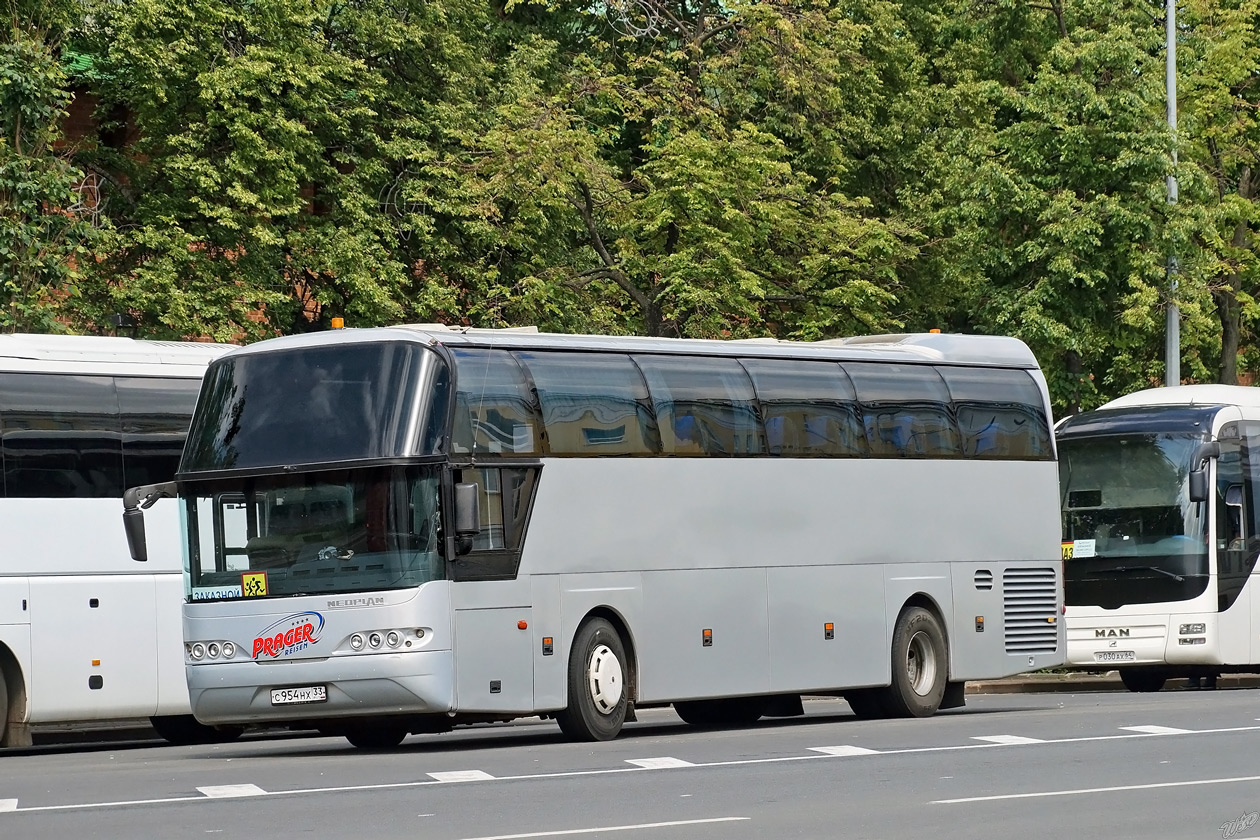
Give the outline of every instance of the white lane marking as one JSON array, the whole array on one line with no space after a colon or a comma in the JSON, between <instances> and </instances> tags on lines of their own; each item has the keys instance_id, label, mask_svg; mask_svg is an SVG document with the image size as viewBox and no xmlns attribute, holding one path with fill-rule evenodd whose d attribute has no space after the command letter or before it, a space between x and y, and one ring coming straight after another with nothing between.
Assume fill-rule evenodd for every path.
<instances>
[{"instance_id":1,"label":"white lane marking","mask_svg":"<svg viewBox=\"0 0 1260 840\"><path fill-rule=\"evenodd\" d=\"M1247 777L1239 777L1130 785L1081 789L984 796L933 801L929 804L954 804L989 801L1067 796L1112 792L1222 784L1260 781L1260 776L1251 776Z\"/></svg>"},{"instance_id":2,"label":"white lane marking","mask_svg":"<svg viewBox=\"0 0 1260 840\"><path fill-rule=\"evenodd\" d=\"M477 770L465 770L463 771L448 771L428 773L427 775L439 782L467 782L476 781L493 780L495 777L483 771Z\"/></svg>"},{"instance_id":3,"label":"white lane marking","mask_svg":"<svg viewBox=\"0 0 1260 840\"><path fill-rule=\"evenodd\" d=\"M849 745L842 745L838 746L818 747L808 748L812 751L821 753L830 756L852 756L861 755L878 754L879 751L861 747Z\"/></svg>"},{"instance_id":4,"label":"white lane marking","mask_svg":"<svg viewBox=\"0 0 1260 840\"><path fill-rule=\"evenodd\" d=\"M196 789L208 798L227 798L265 795L266 791L252 784L240 784L238 785L225 785L197 787Z\"/></svg>"},{"instance_id":5,"label":"white lane marking","mask_svg":"<svg viewBox=\"0 0 1260 840\"><path fill-rule=\"evenodd\" d=\"M995 735L993 736L972 736L974 740L984 741L1002 745L1017 745L1024 744L1045 743L1044 739L1038 739L1014 735Z\"/></svg>"},{"instance_id":6,"label":"white lane marking","mask_svg":"<svg viewBox=\"0 0 1260 840\"><path fill-rule=\"evenodd\" d=\"M749 821L751 817L721 817L717 818L652 823L562 830L469 838L465 840L524 840L528 838L534 838L634 830L694 825L741 821Z\"/></svg>"},{"instance_id":7,"label":"white lane marking","mask_svg":"<svg viewBox=\"0 0 1260 840\"><path fill-rule=\"evenodd\" d=\"M1165 735L1184 734L1193 732L1193 730L1182 729L1155 725L1141 725L1139 726L1133 726L1119 727L1120 729L1132 731L1140 733L1155 735Z\"/></svg>"},{"instance_id":8,"label":"white lane marking","mask_svg":"<svg viewBox=\"0 0 1260 840\"><path fill-rule=\"evenodd\" d=\"M644 769L662 769L684 767L692 767L696 764L672 757L656 757L658 758L635 759L625 760L629 763Z\"/></svg>"},{"instance_id":9,"label":"white lane marking","mask_svg":"<svg viewBox=\"0 0 1260 840\"><path fill-rule=\"evenodd\" d=\"M378 790L404 789L448 783L429 780L405 782L290 789L266 792L265 796L307 795ZM185 802L206 802L205 796L66 804L21 808L18 812L77 810ZM642 768L632 767L530 774L497 777L497 781L536 780L642 772ZM694 764L697 767L715 767L783 763L827 759L833 756L819 754L815 755L787 756L759 759L748 759ZM997 748L1003 745L987 743L885 750L880 755L897 755ZM1144 733L1080 737L1043 741L1048 745L1143 738L1152 737ZM1260 726L1245 726L1191 731L1196 735L1226 734L1260 731Z\"/></svg>"},{"instance_id":10,"label":"white lane marking","mask_svg":"<svg viewBox=\"0 0 1260 840\"><path fill-rule=\"evenodd\" d=\"M13 811L17 811L18 799L0 799L0 812Z\"/></svg>"}]
</instances>

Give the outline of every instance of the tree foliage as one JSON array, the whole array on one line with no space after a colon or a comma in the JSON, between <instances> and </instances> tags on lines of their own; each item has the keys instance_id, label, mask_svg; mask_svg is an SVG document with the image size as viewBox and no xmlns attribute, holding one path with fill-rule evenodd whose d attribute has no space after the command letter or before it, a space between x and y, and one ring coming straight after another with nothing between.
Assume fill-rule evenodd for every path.
<instances>
[{"instance_id":1,"label":"tree foliage","mask_svg":"<svg viewBox=\"0 0 1260 840\"><path fill-rule=\"evenodd\" d=\"M56 247L84 248L83 227L30 234L60 271L10 291L47 320L99 331L113 312L127 312L143 335L245 339L322 327L335 314L356 325L422 321L681 336L776 336L806 339L901 329L1008 333L1026 340L1043 363L1058 410L1075 410L1162 380L1164 316L1171 301L1181 311L1184 378L1233 382L1257 369L1256 169L1260 0L1186 0L1181 8L1180 130L1165 126L1163 4L1154 0L584 0L133 0L127 3L61 0L22 12L43 19L43 56L55 58L62 36L93 66L73 79L75 94L98 97L99 139L74 149L74 164L106 184L97 259L71 259ZM76 176L54 134L70 88L64 78L14 72L51 94L44 147L28 147L26 171L51 173L36 203L46 221L71 220L66 189ZM1168 202L1166 178L1177 175L1180 201Z\"/></svg>"}]
</instances>

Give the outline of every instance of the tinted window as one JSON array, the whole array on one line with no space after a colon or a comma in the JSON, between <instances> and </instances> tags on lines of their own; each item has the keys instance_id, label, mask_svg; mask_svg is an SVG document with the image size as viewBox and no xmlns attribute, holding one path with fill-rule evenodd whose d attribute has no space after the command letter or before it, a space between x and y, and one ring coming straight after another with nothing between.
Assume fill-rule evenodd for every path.
<instances>
[{"instance_id":1,"label":"tinted window","mask_svg":"<svg viewBox=\"0 0 1260 840\"><path fill-rule=\"evenodd\" d=\"M549 453L564 455L629 455L654 454L660 451L659 436L646 385L640 372L627 355L613 354L573 353L522 353L516 354L529 372L540 403Z\"/></svg>"},{"instance_id":2,"label":"tinted window","mask_svg":"<svg viewBox=\"0 0 1260 840\"><path fill-rule=\"evenodd\" d=\"M7 497L46 498L81 497L121 497L123 489L121 433L114 382L111 377L32 374L0 374L0 420L4 429L2 443Z\"/></svg>"},{"instance_id":3,"label":"tinted window","mask_svg":"<svg viewBox=\"0 0 1260 840\"><path fill-rule=\"evenodd\" d=\"M208 371L182 465L182 471L238 469L406 456L419 444L410 438L419 379L425 361L433 362L431 352L418 345L393 341L370 344L338 344L252 354L229 355L214 363Z\"/></svg>"},{"instance_id":4,"label":"tinted window","mask_svg":"<svg viewBox=\"0 0 1260 840\"><path fill-rule=\"evenodd\" d=\"M958 457L961 452L950 404L950 396L941 377L930 366L863 363L845 363L843 367L853 381L862 409L867 440L873 454L884 456L929 457Z\"/></svg>"},{"instance_id":5,"label":"tinted window","mask_svg":"<svg viewBox=\"0 0 1260 840\"><path fill-rule=\"evenodd\" d=\"M966 456L982 458L1039 459L1052 457L1049 425L1040 390L1032 378L1025 371L941 366L938 370L946 382L954 402L963 451Z\"/></svg>"},{"instance_id":6,"label":"tinted window","mask_svg":"<svg viewBox=\"0 0 1260 840\"><path fill-rule=\"evenodd\" d=\"M634 359L644 373L655 406L663 451L667 454L725 456L763 454L765 450L751 382L740 364L731 358L638 356Z\"/></svg>"},{"instance_id":7,"label":"tinted window","mask_svg":"<svg viewBox=\"0 0 1260 840\"><path fill-rule=\"evenodd\" d=\"M743 363L751 378L764 418L767 450L770 454L794 457L812 457L861 456L868 449L852 383L837 364L828 362L801 362L781 360L751 359Z\"/></svg>"},{"instance_id":8,"label":"tinted window","mask_svg":"<svg viewBox=\"0 0 1260 840\"><path fill-rule=\"evenodd\" d=\"M121 417L123 472L123 482L125 487L168 481L174 478L201 383L200 379L117 377L115 381Z\"/></svg>"},{"instance_id":9,"label":"tinted window","mask_svg":"<svg viewBox=\"0 0 1260 840\"><path fill-rule=\"evenodd\" d=\"M505 351L474 349L453 349L456 360L456 405L451 450L457 453L530 455L539 453L539 431L533 397L525 381L522 369L514 357Z\"/></svg>"}]
</instances>

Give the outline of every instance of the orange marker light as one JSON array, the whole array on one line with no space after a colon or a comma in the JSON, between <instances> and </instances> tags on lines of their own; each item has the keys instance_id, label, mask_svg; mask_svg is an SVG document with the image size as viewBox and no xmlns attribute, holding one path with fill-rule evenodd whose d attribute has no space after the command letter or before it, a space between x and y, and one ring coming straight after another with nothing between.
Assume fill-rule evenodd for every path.
<instances>
[{"instance_id":1,"label":"orange marker light","mask_svg":"<svg viewBox=\"0 0 1260 840\"><path fill-rule=\"evenodd\" d=\"M518 629L525 630L529 626L525 620L519 620L518 623Z\"/></svg>"},{"instance_id":2,"label":"orange marker light","mask_svg":"<svg viewBox=\"0 0 1260 840\"><path fill-rule=\"evenodd\" d=\"M933 328L928 331L933 334L938 334L942 331L938 328Z\"/></svg>"},{"instance_id":3,"label":"orange marker light","mask_svg":"<svg viewBox=\"0 0 1260 840\"><path fill-rule=\"evenodd\" d=\"M92 659L92 666L95 667L99 667L101 663L102 662L98 659L94 659L93 661Z\"/></svg>"},{"instance_id":4,"label":"orange marker light","mask_svg":"<svg viewBox=\"0 0 1260 840\"><path fill-rule=\"evenodd\" d=\"M331 320L331 329L344 329L344 319L341 317L333 317Z\"/></svg>"}]
</instances>

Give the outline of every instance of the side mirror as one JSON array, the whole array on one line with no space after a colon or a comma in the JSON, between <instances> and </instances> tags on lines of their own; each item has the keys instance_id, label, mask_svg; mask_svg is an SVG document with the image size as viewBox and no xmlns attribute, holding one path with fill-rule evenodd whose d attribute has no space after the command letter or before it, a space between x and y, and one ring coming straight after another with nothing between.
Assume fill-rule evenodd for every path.
<instances>
[{"instance_id":1,"label":"side mirror","mask_svg":"<svg viewBox=\"0 0 1260 840\"><path fill-rule=\"evenodd\" d=\"M1206 462L1210 459L1220 457L1220 444L1214 441L1201 443L1195 449L1191 457L1191 471L1189 475L1189 497L1191 502L1205 502L1209 499L1207 468Z\"/></svg>"},{"instance_id":2,"label":"side mirror","mask_svg":"<svg viewBox=\"0 0 1260 840\"><path fill-rule=\"evenodd\" d=\"M474 538L480 533L479 488L476 483L457 483L455 487L455 508L454 517L457 554L462 555L467 553L471 550Z\"/></svg>"},{"instance_id":3,"label":"side mirror","mask_svg":"<svg viewBox=\"0 0 1260 840\"><path fill-rule=\"evenodd\" d=\"M123 523L131 556L136 562L146 562L148 558L143 509L150 507L161 498L174 498L178 489L173 481L159 484L144 485L127 489L123 497Z\"/></svg>"}]
</instances>

